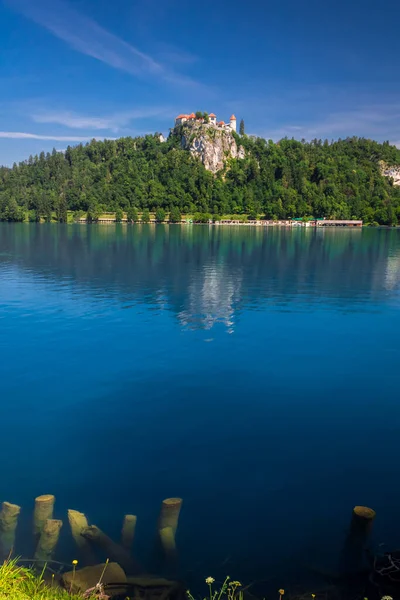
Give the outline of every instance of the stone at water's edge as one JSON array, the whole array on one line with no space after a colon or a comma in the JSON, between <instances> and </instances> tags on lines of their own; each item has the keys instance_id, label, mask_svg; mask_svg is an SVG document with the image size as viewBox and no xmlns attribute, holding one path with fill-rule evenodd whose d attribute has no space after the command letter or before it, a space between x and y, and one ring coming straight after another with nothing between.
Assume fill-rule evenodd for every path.
<instances>
[{"instance_id":1,"label":"stone at water's edge","mask_svg":"<svg viewBox=\"0 0 400 600\"><path fill-rule=\"evenodd\" d=\"M244 148L237 145L235 138L231 132L226 130L216 128L205 124L184 127L182 135L181 142L182 148L190 151L192 155L199 157L206 169L214 173L221 169L225 166L226 160L230 158L244 158L245 154Z\"/></svg>"},{"instance_id":2,"label":"stone at water's edge","mask_svg":"<svg viewBox=\"0 0 400 600\"><path fill-rule=\"evenodd\" d=\"M103 571L105 567L105 563L83 568L75 571L75 576L73 571L65 573L62 577L63 586L69 591L73 593L79 593L84 592L89 589L96 586L100 579L103 584L112 583L126 583L127 579L124 571L118 563L112 562L107 564L107 566L102 577Z\"/></svg>"}]
</instances>

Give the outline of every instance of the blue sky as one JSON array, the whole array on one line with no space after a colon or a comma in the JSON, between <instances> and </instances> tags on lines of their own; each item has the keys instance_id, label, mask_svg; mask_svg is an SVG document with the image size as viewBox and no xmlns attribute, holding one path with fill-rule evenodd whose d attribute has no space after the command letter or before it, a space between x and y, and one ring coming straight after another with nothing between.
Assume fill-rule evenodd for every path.
<instances>
[{"instance_id":1,"label":"blue sky","mask_svg":"<svg viewBox=\"0 0 400 600\"><path fill-rule=\"evenodd\" d=\"M11 164L43 150L47 151L94 138L115 137L161 131L167 133L177 113L206 110L227 121L232 112L245 120L247 132L274 139L287 135L299 138L333 138L358 135L400 144L400 104L398 12L395 1L327 0L246 0L204 0L200 3L185 3L176 0L0 0L0 164Z\"/></svg>"}]
</instances>

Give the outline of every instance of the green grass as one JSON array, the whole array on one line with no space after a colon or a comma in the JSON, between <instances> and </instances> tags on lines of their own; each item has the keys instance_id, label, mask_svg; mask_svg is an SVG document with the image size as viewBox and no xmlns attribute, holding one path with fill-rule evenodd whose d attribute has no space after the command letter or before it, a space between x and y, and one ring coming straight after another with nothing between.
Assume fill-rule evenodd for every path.
<instances>
[{"instance_id":1,"label":"green grass","mask_svg":"<svg viewBox=\"0 0 400 600\"><path fill-rule=\"evenodd\" d=\"M0 600L82 600L82 596L72 595L57 585L51 575L45 578L45 571L38 572L29 568L19 566L17 560L11 560L3 563L0 567Z\"/></svg>"}]
</instances>

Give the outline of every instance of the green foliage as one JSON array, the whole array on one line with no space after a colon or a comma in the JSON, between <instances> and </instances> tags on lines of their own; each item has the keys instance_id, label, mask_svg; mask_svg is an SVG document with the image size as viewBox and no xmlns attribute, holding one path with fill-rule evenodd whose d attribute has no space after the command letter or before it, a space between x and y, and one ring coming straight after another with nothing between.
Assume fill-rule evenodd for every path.
<instances>
[{"instance_id":1,"label":"green foliage","mask_svg":"<svg viewBox=\"0 0 400 600\"><path fill-rule=\"evenodd\" d=\"M65 152L42 153L10 168L0 167L0 220L13 221L28 220L66 222L67 210L77 215L87 211L90 222L96 222L103 211L127 211L129 221L138 220L137 210L143 213L142 222L149 218L149 211L157 211L207 214L263 215L267 218L302 218L309 215L331 218L360 218L369 223L397 225L400 215L400 189L380 173L379 160L388 165L400 165L400 150L386 142L382 144L363 138L349 138L331 143L317 139L309 142L284 139L277 143L259 138L233 135L245 149L245 159L229 159L226 168L215 175L206 170L199 160L180 147L180 135L171 135L164 144L155 136L99 141L67 148Z\"/></svg>"},{"instance_id":2,"label":"green foliage","mask_svg":"<svg viewBox=\"0 0 400 600\"><path fill-rule=\"evenodd\" d=\"M165 221L166 214L164 209L160 208L159 207L156 211L155 216L156 221L159 223L161 223Z\"/></svg>"},{"instance_id":3,"label":"green foliage","mask_svg":"<svg viewBox=\"0 0 400 600\"><path fill-rule=\"evenodd\" d=\"M124 215L123 210L119 207L117 207L115 213L115 218L116 222L122 222Z\"/></svg>"},{"instance_id":4,"label":"green foliage","mask_svg":"<svg viewBox=\"0 0 400 600\"><path fill-rule=\"evenodd\" d=\"M98 222L98 220L102 213L102 210L99 204L95 203L90 206L87 212L87 219L88 223L94 223Z\"/></svg>"},{"instance_id":5,"label":"green foliage","mask_svg":"<svg viewBox=\"0 0 400 600\"><path fill-rule=\"evenodd\" d=\"M74 222L78 222L85 216L85 212L82 210L78 210L73 213L73 218Z\"/></svg>"},{"instance_id":6,"label":"green foliage","mask_svg":"<svg viewBox=\"0 0 400 600\"><path fill-rule=\"evenodd\" d=\"M144 223L149 223L150 221L150 216L149 209L145 208L142 213L141 220Z\"/></svg>"},{"instance_id":7,"label":"green foliage","mask_svg":"<svg viewBox=\"0 0 400 600\"><path fill-rule=\"evenodd\" d=\"M173 206L170 211L170 216L169 218L170 222L175 223L180 223L182 219L182 216L180 211L178 207L177 206Z\"/></svg>"},{"instance_id":8,"label":"green foliage","mask_svg":"<svg viewBox=\"0 0 400 600\"><path fill-rule=\"evenodd\" d=\"M242 137L245 133L245 124L243 119L241 119L240 123L239 132Z\"/></svg>"},{"instance_id":9,"label":"green foliage","mask_svg":"<svg viewBox=\"0 0 400 600\"><path fill-rule=\"evenodd\" d=\"M212 220L212 215L209 213L205 213L196 212L193 216L193 221L196 223L210 223L208 222Z\"/></svg>"},{"instance_id":10,"label":"green foliage","mask_svg":"<svg viewBox=\"0 0 400 600\"><path fill-rule=\"evenodd\" d=\"M136 207L132 207L130 206L127 210L127 218L128 222L138 222L139 220L139 216L138 211Z\"/></svg>"},{"instance_id":11,"label":"green foliage","mask_svg":"<svg viewBox=\"0 0 400 600\"><path fill-rule=\"evenodd\" d=\"M71 594L57 586L54 580L49 577L49 582L45 582L44 572L38 573L30 569L18 566L17 560L6 561L0 565L0 600L82 600L82 596Z\"/></svg>"}]
</instances>

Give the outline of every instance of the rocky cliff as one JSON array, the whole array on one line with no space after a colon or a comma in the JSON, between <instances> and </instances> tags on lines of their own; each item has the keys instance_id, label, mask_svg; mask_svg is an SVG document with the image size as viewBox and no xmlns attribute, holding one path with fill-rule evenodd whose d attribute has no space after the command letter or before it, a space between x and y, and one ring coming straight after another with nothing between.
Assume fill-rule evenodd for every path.
<instances>
[{"instance_id":1,"label":"rocky cliff","mask_svg":"<svg viewBox=\"0 0 400 600\"><path fill-rule=\"evenodd\" d=\"M400 186L400 166L396 165L392 165L392 166L389 165L383 161L379 161L380 170L382 175L393 179L393 185L396 186Z\"/></svg>"},{"instance_id":2,"label":"rocky cliff","mask_svg":"<svg viewBox=\"0 0 400 600\"><path fill-rule=\"evenodd\" d=\"M182 148L190 151L192 155L198 156L207 170L215 173L224 167L228 158L244 158L245 154L244 148L237 144L235 137L231 132L220 127L204 124L192 124L194 125L183 126L180 131Z\"/></svg>"}]
</instances>

